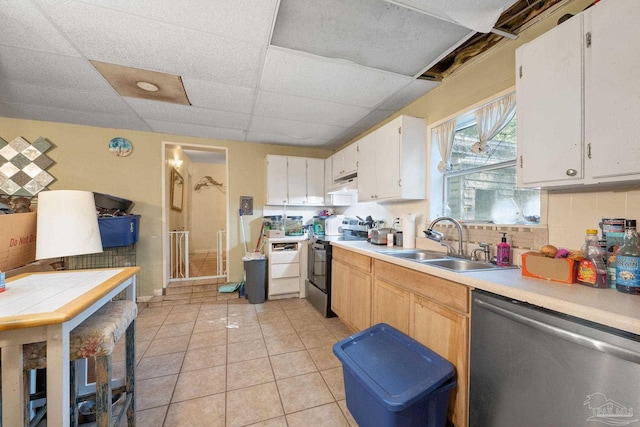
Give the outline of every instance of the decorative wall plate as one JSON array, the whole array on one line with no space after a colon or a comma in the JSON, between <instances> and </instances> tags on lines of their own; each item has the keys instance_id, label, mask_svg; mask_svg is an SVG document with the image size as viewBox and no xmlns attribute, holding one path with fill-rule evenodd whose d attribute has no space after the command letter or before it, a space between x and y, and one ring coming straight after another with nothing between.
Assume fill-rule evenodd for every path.
<instances>
[{"instance_id":1,"label":"decorative wall plate","mask_svg":"<svg viewBox=\"0 0 640 427\"><path fill-rule=\"evenodd\" d=\"M117 137L112 139L109 143L109 151L115 155L121 157L125 157L131 154L133 147L131 142L127 139L121 137Z\"/></svg>"}]
</instances>

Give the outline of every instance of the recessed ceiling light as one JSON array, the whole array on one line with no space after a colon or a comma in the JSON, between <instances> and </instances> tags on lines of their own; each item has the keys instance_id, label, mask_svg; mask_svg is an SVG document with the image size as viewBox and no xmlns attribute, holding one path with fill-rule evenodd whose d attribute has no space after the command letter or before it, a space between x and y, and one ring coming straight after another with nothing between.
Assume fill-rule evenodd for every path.
<instances>
[{"instance_id":1,"label":"recessed ceiling light","mask_svg":"<svg viewBox=\"0 0 640 427\"><path fill-rule=\"evenodd\" d=\"M150 92L156 92L160 89L159 88L158 86L152 83L144 81L139 81L135 84L141 89Z\"/></svg>"}]
</instances>

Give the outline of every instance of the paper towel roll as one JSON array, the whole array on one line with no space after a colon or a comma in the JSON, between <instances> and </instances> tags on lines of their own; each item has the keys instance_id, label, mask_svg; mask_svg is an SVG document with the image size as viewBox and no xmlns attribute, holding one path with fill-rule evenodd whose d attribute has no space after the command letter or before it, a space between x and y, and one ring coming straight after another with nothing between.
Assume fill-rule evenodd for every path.
<instances>
[{"instance_id":1,"label":"paper towel roll","mask_svg":"<svg viewBox=\"0 0 640 427\"><path fill-rule=\"evenodd\" d=\"M415 214L410 213L402 216L403 245L404 248L415 248L416 227L415 222L416 218Z\"/></svg>"}]
</instances>

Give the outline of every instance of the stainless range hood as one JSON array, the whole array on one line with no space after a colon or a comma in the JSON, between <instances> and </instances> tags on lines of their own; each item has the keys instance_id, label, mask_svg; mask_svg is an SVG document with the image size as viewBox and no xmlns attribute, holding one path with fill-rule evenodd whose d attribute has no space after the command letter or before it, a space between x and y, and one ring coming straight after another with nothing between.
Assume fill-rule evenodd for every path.
<instances>
[{"instance_id":1,"label":"stainless range hood","mask_svg":"<svg viewBox=\"0 0 640 427\"><path fill-rule=\"evenodd\" d=\"M357 180L357 173L352 173L354 174L344 176L339 179L333 181L333 185L330 191L326 192L329 194L350 194L358 191Z\"/></svg>"}]
</instances>

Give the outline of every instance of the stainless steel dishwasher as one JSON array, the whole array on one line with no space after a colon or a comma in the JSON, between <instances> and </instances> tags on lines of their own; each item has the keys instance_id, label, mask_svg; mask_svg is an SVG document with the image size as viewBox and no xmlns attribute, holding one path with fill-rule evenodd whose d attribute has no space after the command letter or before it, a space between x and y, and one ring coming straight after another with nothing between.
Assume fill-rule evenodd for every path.
<instances>
[{"instance_id":1,"label":"stainless steel dishwasher","mask_svg":"<svg viewBox=\"0 0 640 427\"><path fill-rule=\"evenodd\" d=\"M481 291L474 290L471 320L470 385L470 427L552 427L640 425L640 337L635 335Z\"/></svg>"}]
</instances>

